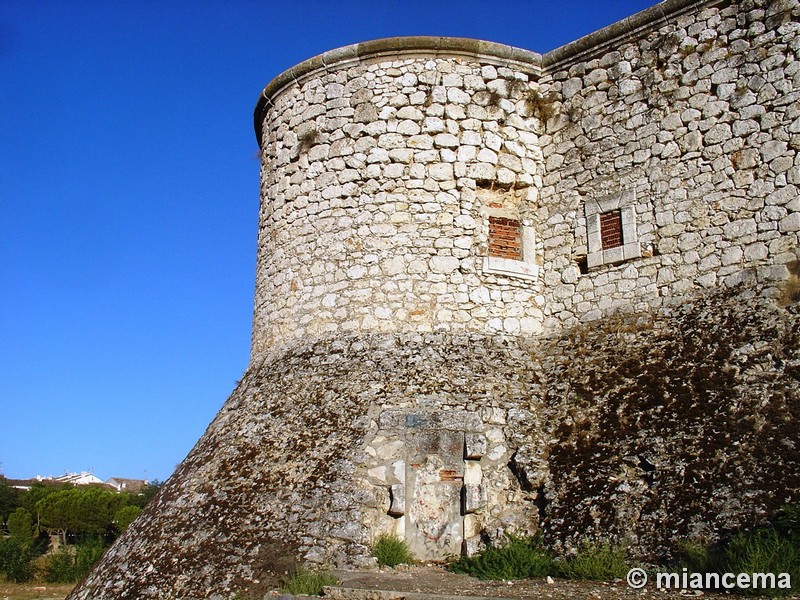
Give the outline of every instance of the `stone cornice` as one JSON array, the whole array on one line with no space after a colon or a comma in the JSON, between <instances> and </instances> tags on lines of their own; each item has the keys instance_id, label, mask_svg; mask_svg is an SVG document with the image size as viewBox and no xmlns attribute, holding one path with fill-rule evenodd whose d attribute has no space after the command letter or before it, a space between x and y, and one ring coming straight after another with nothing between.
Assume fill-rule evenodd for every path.
<instances>
[{"instance_id":1,"label":"stone cornice","mask_svg":"<svg viewBox=\"0 0 800 600\"><path fill-rule=\"evenodd\" d=\"M548 52L542 56L542 71L551 72L569 65L599 55L629 39L637 39L662 26L672 23L682 14L698 11L707 6L729 3L729 0L666 0L596 31Z\"/></svg>"},{"instance_id":2,"label":"stone cornice","mask_svg":"<svg viewBox=\"0 0 800 600\"><path fill-rule=\"evenodd\" d=\"M273 99L289 86L303 81L318 74L360 64L391 60L401 60L418 57L456 57L473 59L483 63L523 70L541 76L542 55L531 51L498 43L467 38L419 36L385 38L358 43L334 49L299 63L275 77L264 89L259 97L254 114L254 124L257 138L260 144L264 112L273 104Z\"/></svg>"},{"instance_id":3,"label":"stone cornice","mask_svg":"<svg viewBox=\"0 0 800 600\"><path fill-rule=\"evenodd\" d=\"M700 10L707 6L730 3L730 0L665 0L646 9L544 54L498 43L467 38L425 36L385 38L358 43L334 49L301 62L278 75L261 92L254 113L255 132L260 145L265 113L279 94L286 88L316 75L355 65L386 60L400 60L417 57L457 57L474 59L485 63L526 71L537 77L603 53L627 40L638 38L657 28L670 23L683 14Z\"/></svg>"}]
</instances>

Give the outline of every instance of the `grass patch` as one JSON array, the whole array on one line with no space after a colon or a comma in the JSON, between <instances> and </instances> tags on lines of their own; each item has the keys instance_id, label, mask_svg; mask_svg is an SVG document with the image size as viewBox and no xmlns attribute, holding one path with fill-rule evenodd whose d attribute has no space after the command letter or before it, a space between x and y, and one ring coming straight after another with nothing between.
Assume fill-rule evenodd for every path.
<instances>
[{"instance_id":1,"label":"grass patch","mask_svg":"<svg viewBox=\"0 0 800 600\"><path fill-rule=\"evenodd\" d=\"M607 544L596 545L585 541L576 556L559 563L559 570L561 575L569 579L581 579L603 581L625 578L629 568L626 559L626 552L624 547Z\"/></svg>"},{"instance_id":2,"label":"grass patch","mask_svg":"<svg viewBox=\"0 0 800 600\"><path fill-rule=\"evenodd\" d=\"M325 586L329 586L336 585L338 581L336 577L332 572L327 570L321 571L311 571L303 569L298 569L284 584L279 591L293 595L304 595L317 596L321 595Z\"/></svg>"},{"instance_id":3,"label":"grass patch","mask_svg":"<svg viewBox=\"0 0 800 600\"><path fill-rule=\"evenodd\" d=\"M400 564L413 564L414 558L406 542L393 535L383 534L377 538L372 547L373 556L377 559L378 564L382 566L394 567Z\"/></svg>"},{"instance_id":4,"label":"grass patch","mask_svg":"<svg viewBox=\"0 0 800 600\"><path fill-rule=\"evenodd\" d=\"M57 598L64 599L73 589L74 585L43 585L40 583L22 584L0 583L0 598L8 598L8 600L30 600L45 599L52 600Z\"/></svg>"},{"instance_id":5,"label":"grass patch","mask_svg":"<svg viewBox=\"0 0 800 600\"><path fill-rule=\"evenodd\" d=\"M554 562L551 554L542 547L538 537L526 539L509 536L508 543L501 547L490 547L473 557L461 557L450 565L451 570L458 573L465 573L486 580L502 580L523 579L537 577L543 577L555 572Z\"/></svg>"},{"instance_id":6,"label":"grass patch","mask_svg":"<svg viewBox=\"0 0 800 600\"><path fill-rule=\"evenodd\" d=\"M698 542L686 540L681 542L678 546L678 564L681 568L685 568L691 572L716 572L720 566L719 555L713 548Z\"/></svg>"}]
</instances>

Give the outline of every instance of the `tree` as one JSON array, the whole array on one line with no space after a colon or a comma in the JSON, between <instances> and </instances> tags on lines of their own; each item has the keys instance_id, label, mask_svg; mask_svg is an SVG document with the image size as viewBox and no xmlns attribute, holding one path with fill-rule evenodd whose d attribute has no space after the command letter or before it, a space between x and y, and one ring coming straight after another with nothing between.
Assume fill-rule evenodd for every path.
<instances>
[{"instance_id":1,"label":"tree","mask_svg":"<svg viewBox=\"0 0 800 600\"><path fill-rule=\"evenodd\" d=\"M21 507L15 510L7 519L7 528L11 539L22 545L31 545L35 542L37 535L36 528L33 521L33 517L29 511Z\"/></svg>"},{"instance_id":2,"label":"tree","mask_svg":"<svg viewBox=\"0 0 800 600\"><path fill-rule=\"evenodd\" d=\"M41 525L48 530L61 536L65 544L67 532L80 536L100 537L114 526L114 518L117 512L125 503L125 497L110 491L92 487L88 488L73 488L61 490L46 496L37 502L36 507L41 520Z\"/></svg>"},{"instance_id":3,"label":"tree","mask_svg":"<svg viewBox=\"0 0 800 600\"><path fill-rule=\"evenodd\" d=\"M18 501L19 491L12 487L8 482L5 477L0 476L0 528L5 523L8 516L18 508Z\"/></svg>"},{"instance_id":4,"label":"tree","mask_svg":"<svg viewBox=\"0 0 800 600\"><path fill-rule=\"evenodd\" d=\"M135 520L142 511L142 509L137 506L132 506L128 505L121 508L115 513L114 523L121 534L134 520Z\"/></svg>"},{"instance_id":5,"label":"tree","mask_svg":"<svg viewBox=\"0 0 800 600\"><path fill-rule=\"evenodd\" d=\"M36 502L35 508L39 517L40 525L50 532L58 534L60 536L62 544L66 544L66 534L70 524L70 514L68 503L67 494L69 490L62 490L45 496Z\"/></svg>"}]
</instances>

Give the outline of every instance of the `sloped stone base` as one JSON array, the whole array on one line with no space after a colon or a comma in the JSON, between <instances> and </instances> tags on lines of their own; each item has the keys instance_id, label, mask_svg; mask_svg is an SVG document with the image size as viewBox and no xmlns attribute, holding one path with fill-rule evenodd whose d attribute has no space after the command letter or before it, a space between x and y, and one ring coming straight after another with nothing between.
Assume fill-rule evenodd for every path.
<instances>
[{"instance_id":1,"label":"sloped stone base","mask_svg":"<svg viewBox=\"0 0 800 600\"><path fill-rule=\"evenodd\" d=\"M383 435L403 413L410 428L426 420L457 429L445 415L460 415L476 433L469 452L483 474L472 482L486 488L467 520L477 539L495 539L507 531L531 532L539 526L550 544L567 551L586 538L625 541L639 557L664 557L681 537L712 539L720 533L766 520L785 502L800 501L800 323L797 305L782 309L757 294L725 291L673 309L671 314L610 318L539 341L465 334L383 334L314 340L272 354L251 367L201 439L139 519L122 536L70 598L228 598L238 591L262 589L297 561L361 567L372 565L368 547L377 532L402 528L402 510L392 506L390 470L377 468L375 460L394 461L392 441Z\"/></svg>"}]
</instances>

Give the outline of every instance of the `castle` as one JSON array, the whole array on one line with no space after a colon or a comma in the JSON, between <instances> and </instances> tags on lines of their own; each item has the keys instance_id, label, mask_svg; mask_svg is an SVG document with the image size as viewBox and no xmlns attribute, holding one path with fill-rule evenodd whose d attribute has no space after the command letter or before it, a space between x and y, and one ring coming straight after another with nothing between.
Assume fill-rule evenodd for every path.
<instances>
[{"instance_id":1,"label":"castle","mask_svg":"<svg viewBox=\"0 0 800 600\"><path fill-rule=\"evenodd\" d=\"M800 496L798 410L800 325L796 306L800 225L800 5L794 0L668 0L545 55L478 40L422 37L381 39L326 52L278 75L260 95L254 116L262 157L260 220L251 360L248 371L205 434L156 498L70 598L228 597L238 590L254 590L289 561L370 566L369 544L381 532L404 537L419 558L434 559L477 550L508 532L543 532L551 543L568 551L586 537L625 542L642 557L666 554L678 538L714 539L720 532L758 523Z\"/></svg>"}]
</instances>

